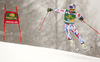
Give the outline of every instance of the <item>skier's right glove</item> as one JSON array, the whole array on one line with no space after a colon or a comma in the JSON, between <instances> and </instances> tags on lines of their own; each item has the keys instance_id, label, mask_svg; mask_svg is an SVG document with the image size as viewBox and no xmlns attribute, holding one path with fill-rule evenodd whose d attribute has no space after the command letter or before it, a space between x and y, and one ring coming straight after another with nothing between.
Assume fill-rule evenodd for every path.
<instances>
[{"instance_id":1,"label":"skier's right glove","mask_svg":"<svg viewBox=\"0 0 100 62\"><path fill-rule=\"evenodd\" d=\"M52 12L54 10L50 8L49 9L48 7L47 12Z\"/></svg>"},{"instance_id":2,"label":"skier's right glove","mask_svg":"<svg viewBox=\"0 0 100 62\"><path fill-rule=\"evenodd\" d=\"M81 20L81 21L85 19L82 17L80 17L79 20Z\"/></svg>"}]
</instances>

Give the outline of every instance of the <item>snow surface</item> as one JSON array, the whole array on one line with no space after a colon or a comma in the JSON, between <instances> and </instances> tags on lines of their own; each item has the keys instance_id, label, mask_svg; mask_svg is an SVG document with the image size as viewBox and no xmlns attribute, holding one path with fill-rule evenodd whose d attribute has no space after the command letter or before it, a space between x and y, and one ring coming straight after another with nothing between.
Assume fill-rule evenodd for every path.
<instances>
[{"instance_id":1,"label":"snow surface","mask_svg":"<svg viewBox=\"0 0 100 62\"><path fill-rule=\"evenodd\" d=\"M0 62L100 62L100 58L92 57L79 54L70 52L57 50L53 49L45 48L41 47L37 47L25 45L16 44L10 43L0 42Z\"/></svg>"}]
</instances>

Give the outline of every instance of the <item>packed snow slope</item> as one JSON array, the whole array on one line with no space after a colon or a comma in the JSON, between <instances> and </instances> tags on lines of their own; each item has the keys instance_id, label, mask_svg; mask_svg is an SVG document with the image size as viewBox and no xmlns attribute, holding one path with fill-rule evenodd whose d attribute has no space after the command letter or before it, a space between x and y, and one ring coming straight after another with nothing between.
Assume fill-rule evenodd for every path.
<instances>
[{"instance_id":1,"label":"packed snow slope","mask_svg":"<svg viewBox=\"0 0 100 62\"><path fill-rule=\"evenodd\" d=\"M100 58L92 57L79 54L65 51L63 51L52 49L40 47L29 46L27 45L16 44L10 43L0 42L0 62L100 62Z\"/></svg>"}]
</instances>

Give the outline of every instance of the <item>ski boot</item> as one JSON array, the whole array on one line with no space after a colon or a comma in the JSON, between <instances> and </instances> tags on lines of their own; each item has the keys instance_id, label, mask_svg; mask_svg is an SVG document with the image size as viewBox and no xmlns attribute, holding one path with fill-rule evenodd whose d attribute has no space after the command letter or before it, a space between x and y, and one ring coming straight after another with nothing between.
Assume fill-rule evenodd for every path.
<instances>
[{"instance_id":1,"label":"ski boot","mask_svg":"<svg viewBox=\"0 0 100 62\"><path fill-rule=\"evenodd\" d=\"M73 40L69 40L70 46L75 47L75 44Z\"/></svg>"},{"instance_id":2,"label":"ski boot","mask_svg":"<svg viewBox=\"0 0 100 62\"><path fill-rule=\"evenodd\" d=\"M91 49L87 47L85 43L81 43L82 47L83 47L84 51L85 52L90 50Z\"/></svg>"},{"instance_id":3,"label":"ski boot","mask_svg":"<svg viewBox=\"0 0 100 62\"><path fill-rule=\"evenodd\" d=\"M69 40L70 46L77 51L79 51L79 50L76 46L73 40Z\"/></svg>"}]
</instances>

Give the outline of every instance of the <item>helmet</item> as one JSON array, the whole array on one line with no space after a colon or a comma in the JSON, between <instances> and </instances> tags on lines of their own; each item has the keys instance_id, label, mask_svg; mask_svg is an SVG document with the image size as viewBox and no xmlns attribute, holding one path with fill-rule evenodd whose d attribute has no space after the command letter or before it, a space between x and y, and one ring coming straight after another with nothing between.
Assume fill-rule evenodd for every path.
<instances>
[{"instance_id":1,"label":"helmet","mask_svg":"<svg viewBox=\"0 0 100 62\"><path fill-rule=\"evenodd\" d=\"M69 8L71 9L75 9L76 8L75 4L70 4Z\"/></svg>"}]
</instances>

